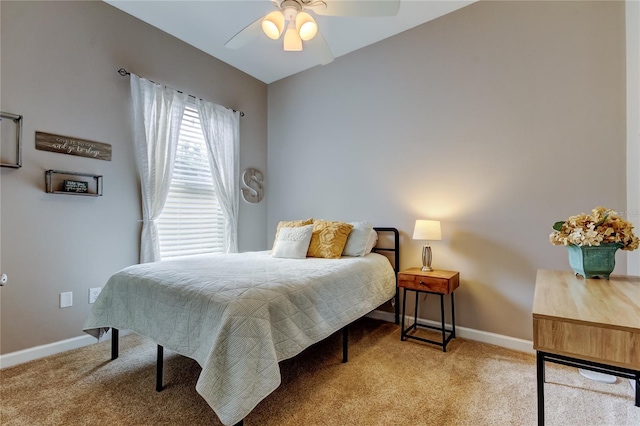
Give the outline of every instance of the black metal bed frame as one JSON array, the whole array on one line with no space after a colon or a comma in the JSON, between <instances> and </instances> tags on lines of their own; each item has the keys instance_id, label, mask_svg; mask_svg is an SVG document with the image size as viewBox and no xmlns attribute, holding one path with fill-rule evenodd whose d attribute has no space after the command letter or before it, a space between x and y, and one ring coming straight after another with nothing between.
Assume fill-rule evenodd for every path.
<instances>
[{"instance_id":1,"label":"black metal bed frame","mask_svg":"<svg viewBox=\"0 0 640 426\"><path fill-rule=\"evenodd\" d=\"M391 252L394 256L394 261L393 266L396 278L396 291L394 296L393 303L395 310L395 323L400 324L399 296L400 297L397 279L400 268L399 232L397 229L392 227L374 227L373 229L377 232L389 232L393 233L394 245L392 248L388 247L374 247L373 252Z\"/></svg>"},{"instance_id":2,"label":"black metal bed frame","mask_svg":"<svg viewBox=\"0 0 640 426\"><path fill-rule=\"evenodd\" d=\"M399 292L397 279L400 269L399 265L400 261L399 252L399 233L397 229L392 227L374 227L375 232L392 232L394 236L394 247L374 247L373 252L392 252L394 255L394 260L393 267L396 279L396 291L392 302L395 309L395 323L399 324L400 320L399 301ZM156 391L159 392L163 390L163 379L164 349L162 345L157 345L156 380ZM119 355L119 329L112 328L111 353L111 360L115 360ZM348 362L348 324L341 329L342 333L343 347L343 356L342 363ZM242 420L233 426L243 426L244 422Z\"/></svg>"}]
</instances>

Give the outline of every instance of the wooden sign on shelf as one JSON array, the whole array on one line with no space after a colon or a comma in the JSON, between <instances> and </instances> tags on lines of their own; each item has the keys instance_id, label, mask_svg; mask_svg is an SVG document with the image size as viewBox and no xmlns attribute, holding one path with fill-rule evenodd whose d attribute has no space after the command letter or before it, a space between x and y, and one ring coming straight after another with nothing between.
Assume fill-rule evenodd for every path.
<instances>
[{"instance_id":1,"label":"wooden sign on shelf","mask_svg":"<svg viewBox=\"0 0 640 426\"><path fill-rule=\"evenodd\" d=\"M86 181L68 180L63 180L63 189L65 192L86 193L88 192L88 184Z\"/></svg>"},{"instance_id":2,"label":"wooden sign on shelf","mask_svg":"<svg viewBox=\"0 0 640 426\"><path fill-rule=\"evenodd\" d=\"M109 144L58 135L36 131L36 135L35 139L36 149L41 150L79 156L103 160L107 161L111 161L112 146Z\"/></svg>"}]
</instances>

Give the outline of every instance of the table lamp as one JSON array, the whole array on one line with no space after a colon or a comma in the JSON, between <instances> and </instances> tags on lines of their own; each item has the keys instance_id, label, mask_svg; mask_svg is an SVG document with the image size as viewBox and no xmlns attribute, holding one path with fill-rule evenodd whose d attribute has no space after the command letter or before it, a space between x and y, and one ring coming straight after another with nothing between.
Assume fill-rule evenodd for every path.
<instances>
[{"instance_id":1,"label":"table lamp","mask_svg":"<svg viewBox=\"0 0 640 426\"><path fill-rule=\"evenodd\" d=\"M416 220L413 236L413 240L425 240L422 252L422 271L433 271L431 266L432 258L432 253L429 241L441 240L441 230L440 221L430 220Z\"/></svg>"}]
</instances>

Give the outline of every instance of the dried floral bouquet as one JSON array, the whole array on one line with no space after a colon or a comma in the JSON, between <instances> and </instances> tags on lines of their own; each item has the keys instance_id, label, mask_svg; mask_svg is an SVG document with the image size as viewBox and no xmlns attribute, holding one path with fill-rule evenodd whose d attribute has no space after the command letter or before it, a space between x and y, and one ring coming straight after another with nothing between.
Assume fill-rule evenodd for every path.
<instances>
[{"instance_id":1,"label":"dried floral bouquet","mask_svg":"<svg viewBox=\"0 0 640 426\"><path fill-rule=\"evenodd\" d=\"M615 243L620 244L622 250L632 251L639 247L639 238L634 235L633 230L633 225L619 216L617 212L603 207L597 207L592 210L591 214L582 214L569 217L566 221L562 221L556 222L553 226L554 231L550 236L550 242L555 245L598 246L602 244Z\"/></svg>"}]
</instances>

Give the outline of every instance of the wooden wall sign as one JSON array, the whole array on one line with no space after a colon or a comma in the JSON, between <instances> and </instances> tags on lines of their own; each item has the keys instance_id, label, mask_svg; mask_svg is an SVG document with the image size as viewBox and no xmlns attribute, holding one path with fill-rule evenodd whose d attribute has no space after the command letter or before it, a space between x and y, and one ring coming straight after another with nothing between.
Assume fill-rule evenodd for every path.
<instances>
[{"instance_id":1,"label":"wooden wall sign","mask_svg":"<svg viewBox=\"0 0 640 426\"><path fill-rule=\"evenodd\" d=\"M58 135L36 131L36 149L41 150L66 154L111 161L112 146L109 144Z\"/></svg>"}]
</instances>

